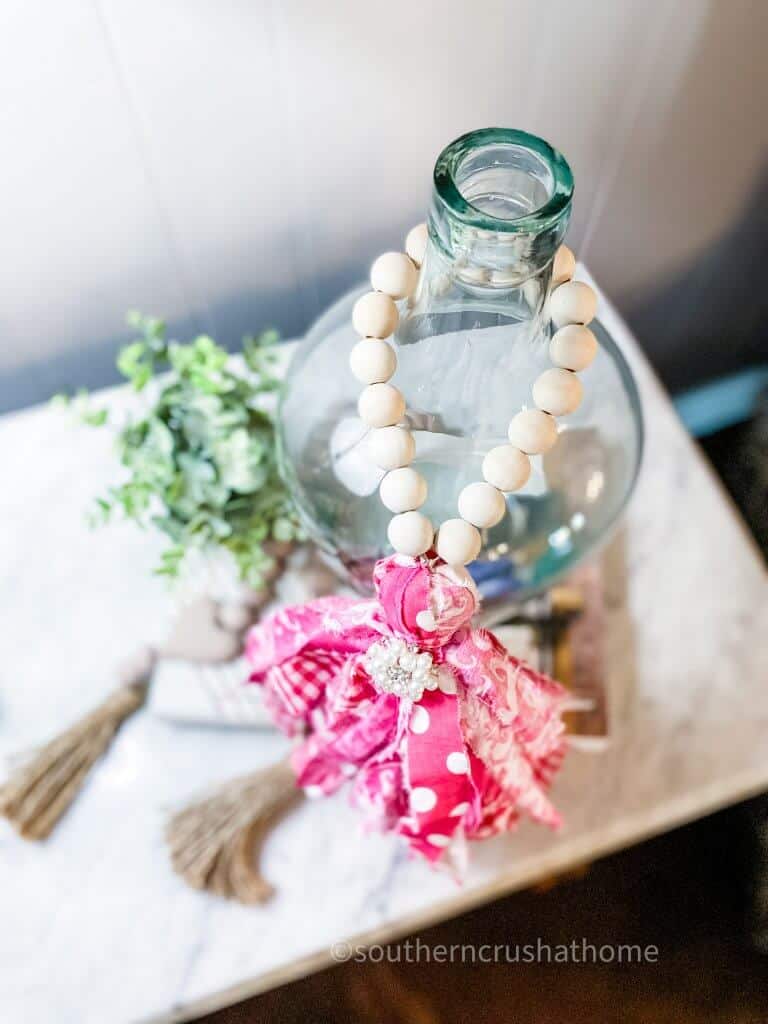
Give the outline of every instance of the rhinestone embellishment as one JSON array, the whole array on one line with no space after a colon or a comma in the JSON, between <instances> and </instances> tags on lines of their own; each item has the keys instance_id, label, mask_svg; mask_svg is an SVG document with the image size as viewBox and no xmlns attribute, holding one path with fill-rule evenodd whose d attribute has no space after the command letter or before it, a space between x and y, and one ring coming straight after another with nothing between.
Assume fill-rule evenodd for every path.
<instances>
[{"instance_id":1,"label":"rhinestone embellishment","mask_svg":"<svg viewBox=\"0 0 768 1024\"><path fill-rule=\"evenodd\" d=\"M420 700L425 690L435 690L438 686L438 675L433 663L432 657L429 653L420 651L417 647L408 645L401 639L387 638L373 644L365 654L365 666L377 689L382 692L389 693L416 701Z\"/></svg>"}]
</instances>

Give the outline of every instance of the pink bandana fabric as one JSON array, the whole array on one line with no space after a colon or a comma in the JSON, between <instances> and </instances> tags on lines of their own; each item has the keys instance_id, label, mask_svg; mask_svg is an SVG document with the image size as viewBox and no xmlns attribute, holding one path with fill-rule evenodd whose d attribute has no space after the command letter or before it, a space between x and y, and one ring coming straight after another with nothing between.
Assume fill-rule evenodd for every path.
<instances>
[{"instance_id":1,"label":"pink bandana fabric","mask_svg":"<svg viewBox=\"0 0 768 1024\"><path fill-rule=\"evenodd\" d=\"M469 838L484 838L512 828L522 812L554 828L561 820L546 795L566 748L561 714L564 690L556 683L507 653L492 633L469 625L478 600L470 577L436 560L395 555L378 562L373 573L378 598L367 601L331 596L279 611L249 632L245 651L252 667L251 681L261 685L274 720L286 733L302 737L291 758L300 785L328 795L352 779L352 797L370 826L404 835L414 850L435 862L459 831ZM425 690L419 702L379 691L365 668L365 654L374 642L396 637L431 655L439 678L439 689Z\"/></svg>"}]
</instances>

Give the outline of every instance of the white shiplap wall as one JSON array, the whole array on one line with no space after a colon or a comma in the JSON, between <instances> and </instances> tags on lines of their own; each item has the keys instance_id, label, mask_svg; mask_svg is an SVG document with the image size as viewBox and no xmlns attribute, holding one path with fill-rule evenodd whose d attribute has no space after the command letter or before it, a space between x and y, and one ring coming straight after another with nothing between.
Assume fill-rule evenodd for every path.
<instances>
[{"instance_id":1,"label":"white shiplap wall","mask_svg":"<svg viewBox=\"0 0 768 1024\"><path fill-rule=\"evenodd\" d=\"M43 397L48 386L103 377L128 307L161 312L182 329L205 328L231 344L244 331L274 321L288 332L298 331L346 285L359 278L380 246L397 246L406 227L424 214L434 158L446 141L471 128L497 124L526 128L548 138L568 155L577 177L577 196L571 237L609 292L626 303L717 237L745 202L768 141L764 60L768 5L760 0L440 0L391 0L385 5L346 0L5 0L0 10L0 246L0 372L5 378L4 406Z\"/></svg>"}]
</instances>

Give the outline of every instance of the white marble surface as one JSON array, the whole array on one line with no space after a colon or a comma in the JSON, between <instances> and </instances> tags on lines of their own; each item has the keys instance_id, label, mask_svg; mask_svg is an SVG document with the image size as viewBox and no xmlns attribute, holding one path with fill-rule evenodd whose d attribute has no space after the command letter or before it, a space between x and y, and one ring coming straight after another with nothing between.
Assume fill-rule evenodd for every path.
<instances>
[{"instance_id":1,"label":"white marble surface","mask_svg":"<svg viewBox=\"0 0 768 1024\"><path fill-rule=\"evenodd\" d=\"M286 743L274 734L174 726L142 712L129 722L52 840L39 847L22 842L7 828L0 832L0 1005L6 1024L96 1024L183 1019L326 964L330 943L355 936L391 937L453 914L552 871L624 845L768 787L765 735L768 728L768 583L761 561L734 509L686 435L623 325L603 301L600 316L631 357L644 398L649 433L644 468L624 525L608 549L608 665L614 701L615 745L600 755L572 752L554 792L568 822L559 836L525 826L517 834L474 846L472 867L463 886L407 858L396 839L359 835L357 819L343 797L308 803L280 827L266 849L265 868L280 893L266 909L244 909L188 890L171 872L161 836L165 816L202 787L280 756ZM90 533L83 524L83 509L114 468L106 435L71 426L50 410L33 410L0 421L0 612L0 756L34 744L93 705L113 686L112 666L139 643L160 635L171 605L162 585L149 577L158 541L127 526Z\"/></svg>"}]
</instances>

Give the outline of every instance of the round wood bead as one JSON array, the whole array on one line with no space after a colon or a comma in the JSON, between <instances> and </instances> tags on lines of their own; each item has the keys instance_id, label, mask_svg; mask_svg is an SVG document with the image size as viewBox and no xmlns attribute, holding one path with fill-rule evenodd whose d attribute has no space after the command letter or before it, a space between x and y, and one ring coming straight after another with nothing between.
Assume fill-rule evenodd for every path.
<instances>
[{"instance_id":1,"label":"round wood bead","mask_svg":"<svg viewBox=\"0 0 768 1024\"><path fill-rule=\"evenodd\" d=\"M597 305L597 296L593 289L583 282L569 281L557 287L551 294L549 305L550 317L558 328L568 324L588 324L595 316Z\"/></svg>"},{"instance_id":2,"label":"round wood bead","mask_svg":"<svg viewBox=\"0 0 768 1024\"><path fill-rule=\"evenodd\" d=\"M387 383L375 383L365 388L358 399L358 410L360 417L368 426L378 428L394 425L402 419L405 413L405 401L403 396L397 388Z\"/></svg>"},{"instance_id":3,"label":"round wood bead","mask_svg":"<svg viewBox=\"0 0 768 1024\"><path fill-rule=\"evenodd\" d=\"M597 354L598 346L596 337L588 327L580 324L569 324L559 329L551 339L549 351L552 362L557 366L573 371L580 371L586 369L592 362Z\"/></svg>"},{"instance_id":4,"label":"round wood bead","mask_svg":"<svg viewBox=\"0 0 768 1024\"><path fill-rule=\"evenodd\" d=\"M426 223L420 223L411 229L406 237L405 248L408 255L417 267L420 267L423 262L426 251L428 239L428 228Z\"/></svg>"},{"instance_id":5,"label":"round wood bead","mask_svg":"<svg viewBox=\"0 0 768 1024\"><path fill-rule=\"evenodd\" d=\"M458 500L458 508L460 517L478 528L489 528L495 525L503 518L506 508L506 504L502 493L494 486L486 482L478 481L465 486L460 493Z\"/></svg>"},{"instance_id":6,"label":"round wood bead","mask_svg":"<svg viewBox=\"0 0 768 1024\"><path fill-rule=\"evenodd\" d=\"M543 454L552 448L557 440L557 423L550 414L539 409L532 408L519 411L511 421L508 432L509 441L527 455Z\"/></svg>"},{"instance_id":7,"label":"round wood bead","mask_svg":"<svg viewBox=\"0 0 768 1024\"><path fill-rule=\"evenodd\" d=\"M464 565L476 559L480 552L482 544L481 536L476 527L463 519L456 518L447 520L441 524L438 530L436 540L436 549L440 558L450 565Z\"/></svg>"},{"instance_id":8,"label":"round wood bead","mask_svg":"<svg viewBox=\"0 0 768 1024\"><path fill-rule=\"evenodd\" d=\"M365 337L380 338L391 336L398 324L399 316L397 308L392 298L380 292L369 292L359 298L353 308L352 319L354 328L357 333Z\"/></svg>"},{"instance_id":9,"label":"round wood bead","mask_svg":"<svg viewBox=\"0 0 768 1024\"><path fill-rule=\"evenodd\" d=\"M397 361L394 349L385 341L372 338L364 338L355 344L350 354L350 367L355 377L364 384L370 384L386 382L394 373L397 365Z\"/></svg>"},{"instance_id":10,"label":"round wood bead","mask_svg":"<svg viewBox=\"0 0 768 1024\"><path fill-rule=\"evenodd\" d=\"M415 442L411 433L407 428L396 426L390 426L372 430L369 436L368 449L369 455L374 464L383 470L392 470L405 466L412 462L415 454Z\"/></svg>"},{"instance_id":11,"label":"round wood bead","mask_svg":"<svg viewBox=\"0 0 768 1024\"><path fill-rule=\"evenodd\" d=\"M509 493L515 491L524 486L530 476L531 468L528 455L511 444L494 447L485 456L482 466L483 475L486 481L500 491Z\"/></svg>"},{"instance_id":12,"label":"round wood bead","mask_svg":"<svg viewBox=\"0 0 768 1024\"><path fill-rule=\"evenodd\" d=\"M427 484L423 476L415 470L409 467L403 467L390 471L382 480L379 491L382 502L389 510L395 513L400 513L420 508L426 500L428 492Z\"/></svg>"},{"instance_id":13,"label":"round wood bead","mask_svg":"<svg viewBox=\"0 0 768 1024\"><path fill-rule=\"evenodd\" d=\"M552 282L552 286L556 287L566 282L571 280L575 272L576 266L575 256L568 246L563 244L557 250L553 261Z\"/></svg>"},{"instance_id":14,"label":"round wood bead","mask_svg":"<svg viewBox=\"0 0 768 1024\"><path fill-rule=\"evenodd\" d=\"M552 368L543 372L537 379L533 386L533 398L538 407L554 416L566 415L578 408L582 398L582 386L578 377L570 371L560 368Z\"/></svg>"},{"instance_id":15,"label":"round wood bead","mask_svg":"<svg viewBox=\"0 0 768 1024\"><path fill-rule=\"evenodd\" d=\"M418 511L407 511L393 517L389 524L387 534L390 544L399 553L415 557L425 553L432 545L434 537L433 527L429 519Z\"/></svg>"},{"instance_id":16,"label":"round wood bead","mask_svg":"<svg viewBox=\"0 0 768 1024\"><path fill-rule=\"evenodd\" d=\"M370 276L371 284L375 290L386 294L395 299L403 299L412 295L418 282L418 271L412 260L405 253L393 252L387 252L378 257L372 266Z\"/></svg>"}]
</instances>

